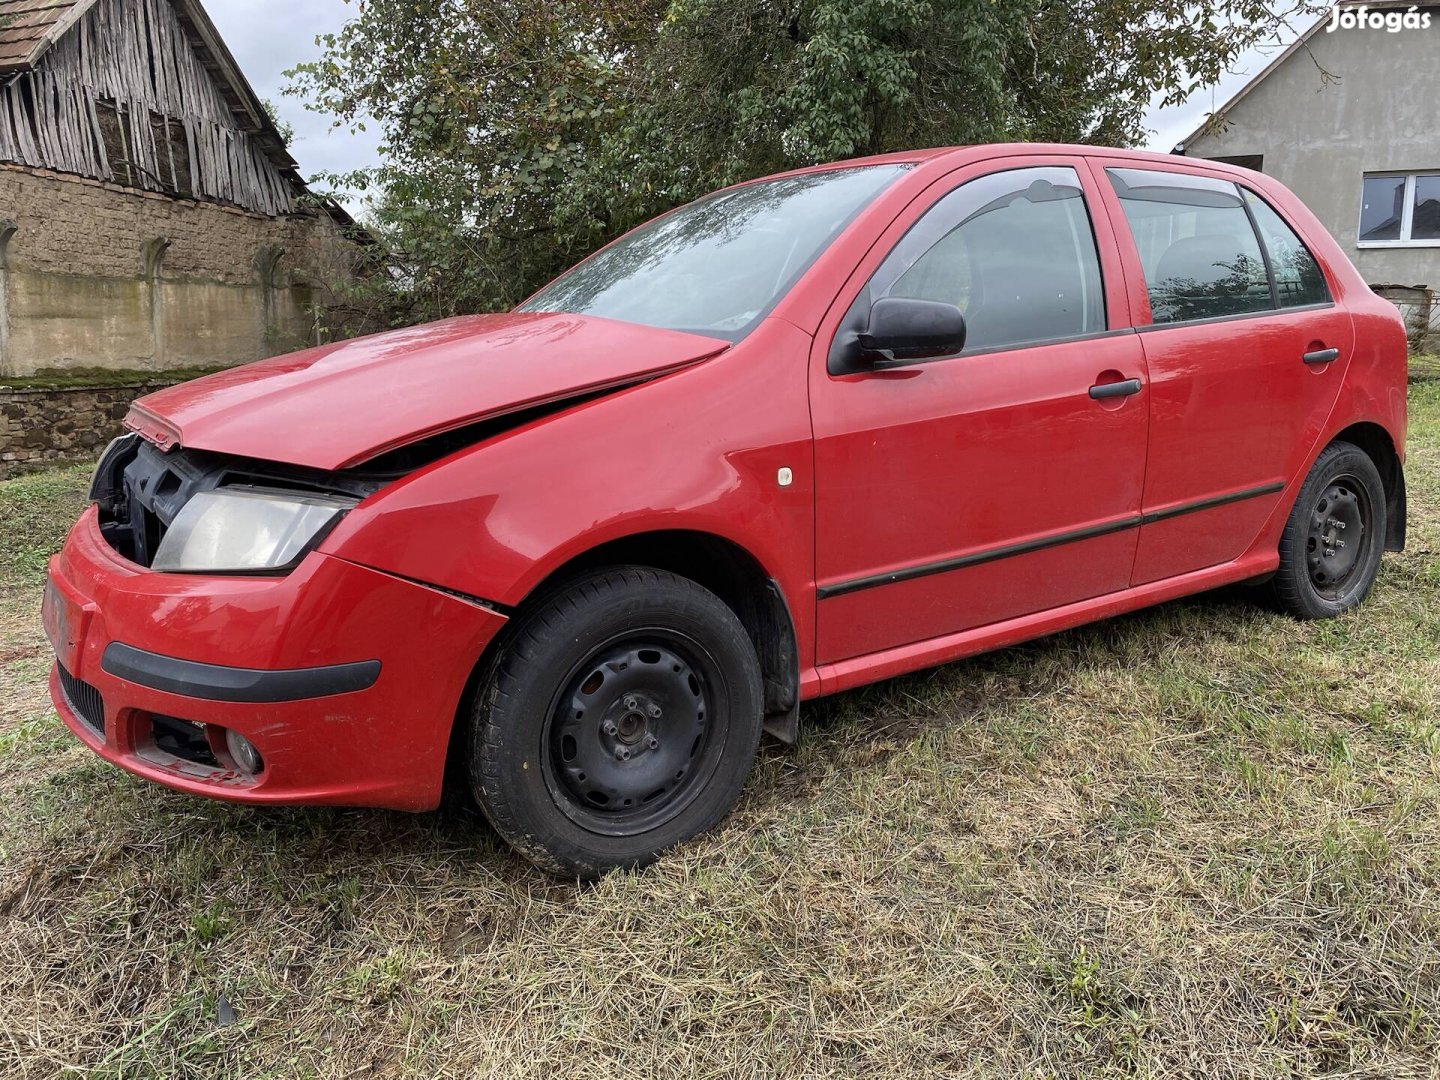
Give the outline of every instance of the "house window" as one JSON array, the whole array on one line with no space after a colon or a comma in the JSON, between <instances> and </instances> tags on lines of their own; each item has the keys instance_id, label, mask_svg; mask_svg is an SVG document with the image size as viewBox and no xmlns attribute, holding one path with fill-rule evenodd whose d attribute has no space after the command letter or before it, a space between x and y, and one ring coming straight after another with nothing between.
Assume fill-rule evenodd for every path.
<instances>
[{"instance_id":1,"label":"house window","mask_svg":"<svg viewBox=\"0 0 1440 1080\"><path fill-rule=\"evenodd\" d=\"M1363 183L1362 207L1358 241L1361 246L1373 245L1386 246L1405 244L1440 246L1440 172L1403 174L1367 175Z\"/></svg>"}]
</instances>

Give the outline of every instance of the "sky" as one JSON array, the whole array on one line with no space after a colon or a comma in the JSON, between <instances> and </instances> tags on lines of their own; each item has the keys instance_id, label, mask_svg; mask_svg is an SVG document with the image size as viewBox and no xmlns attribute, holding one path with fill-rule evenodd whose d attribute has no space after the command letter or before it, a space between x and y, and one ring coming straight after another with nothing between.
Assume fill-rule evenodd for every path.
<instances>
[{"instance_id":1,"label":"sky","mask_svg":"<svg viewBox=\"0 0 1440 1080\"><path fill-rule=\"evenodd\" d=\"M285 70L320 55L314 40L317 35L338 30L355 12L354 4L343 0L204 0L205 6L256 92L275 106L281 118L295 128L296 138L290 149L307 178L326 172L343 172L376 164L378 136L374 129L361 133L332 127L333 118L308 111L300 99L283 96ZM1252 51L1215 87L1198 91L1182 106L1150 110L1145 126L1154 131L1147 148L1167 152L1200 124L1213 109L1223 104L1274 57L1278 47Z\"/></svg>"},{"instance_id":2,"label":"sky","mask_svg":"<svg viewBox=\"0 0 1440 1080\"><path fill-rule=\"evenodd\" d=\"M201 0L246 77L261 98L270 101L282 120L294 127L295 137L290 149L306 178L328 172L343 172L376 164L379 138L373 128L365 133L354 133L345 128L332 129L333 117L319 115L306 109L301 98L282 96L288 81L282 73L295 65L318 58L321 50L315 44L316 35L336 31L355 13L355 6L342 0Z\"/></svg>"}]
</instances>

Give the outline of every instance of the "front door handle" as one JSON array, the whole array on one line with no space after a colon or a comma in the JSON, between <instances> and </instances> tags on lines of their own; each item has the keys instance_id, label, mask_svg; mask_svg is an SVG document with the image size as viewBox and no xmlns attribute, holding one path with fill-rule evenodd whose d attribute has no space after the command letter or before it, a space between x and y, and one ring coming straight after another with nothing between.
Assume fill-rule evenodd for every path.
<instances>
[{"instance_id":1,"label":"front door handle","mask_svg":"<svg viewBox=\"0 0 1440 1080\"><path fill-rule=\"evenodd\" d=\"M1140 392L1143 384L1139 378L1123 381L1095 385L1090 388L1089 393L1090 398L1097 400L1131 396Z\"/></svg>"},{"instance_id":2,"label":"front door handle","mask_svg":"<svg viewBox=\"0 0 1440 1080\"><path fill-rule=\"evenodd\" d=\"M1331 348L1304 353L1302 359L1305 364L1312 365L1327 364L1339 359L1341 351L1337 348Z\"/></svg>"}]
</instances>

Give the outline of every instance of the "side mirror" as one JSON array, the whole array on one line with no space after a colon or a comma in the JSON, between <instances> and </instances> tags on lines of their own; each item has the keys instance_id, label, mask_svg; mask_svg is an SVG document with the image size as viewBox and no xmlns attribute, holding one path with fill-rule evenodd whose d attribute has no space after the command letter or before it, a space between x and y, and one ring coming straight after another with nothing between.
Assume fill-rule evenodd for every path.
<instances>
[{"instance_id":1,"label":"side mirror","mask_svg":"<svg viewBox=\"0 0 1440 1080\"><path fill-rule=\"evenodd\" d=\"M871 364L897 361L916 360L955 355L963 350L967 334L964 316L956 305L929 300L893 297L877 300L870 309L868 326L856 337L863 359Z\"/></svg>"}]
</instances>

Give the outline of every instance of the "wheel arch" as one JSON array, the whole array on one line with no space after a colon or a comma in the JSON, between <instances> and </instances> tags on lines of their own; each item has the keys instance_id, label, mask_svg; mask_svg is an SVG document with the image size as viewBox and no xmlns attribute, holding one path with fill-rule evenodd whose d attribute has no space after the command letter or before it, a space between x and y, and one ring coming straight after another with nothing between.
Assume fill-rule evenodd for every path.
<instances>
[{"instance_id":1,"label":"wheel arch","mask_svg":"<svg viewBox=\"0 0 1440 1080\"><path fill-rule=\"evenodd\" d=\"M795 740L799 700L799 650L794 621L781 586L753 554L733 540L703 531L679 529L643 532L604 542L575 556L552 571L526 598L525 604L544 591L563 586L567 579L607 566L638 565L666 571L695 582L718 596L737 615L754 645L762 673L767 729L787 743Z\"/></svg>"},{"instance_id":2,"label":"wheel arch","mask_svg":"<svg viewBox=\"0 0 1440 1080\"><path fill-rule=\"evenodd\" d=\"M515 611L531 606L582 575L606 567L632 565L667 571L695 582L718 596L739 618L753 644L761 669L767 732L792 745L798 736L799 695L799 649L794 620L781 586L754 555L734 541L713 533L684 528L636 533L598 543L552 568L521 600ZM465 760L463 740L468 730L469 703L485 680L489 665L506 638L503 630L478 659L462 699L447 754L447 790L464 781L457 771Z\"/></svg>"},{"instance_id":3,"label":"wheel arch","mask_svg":"<svg viewBox=\"0 0 1440 1080\"><path fill-rule=\"evenodd\" d=\"M1346 442L1358 447L1371 458L1380 474L1385 489L1387 517L1386 551L1401 551L1405 548L1407 527L1407 509L1404 470L1391 435L1382 425L1371 422L1359 422L1351 425L1335 434L1328 445L1337 442Z\"/></svg>"}]
</instances>

